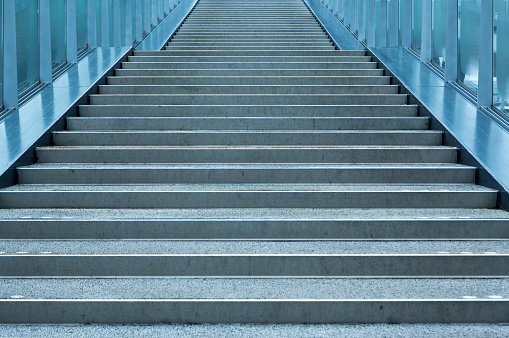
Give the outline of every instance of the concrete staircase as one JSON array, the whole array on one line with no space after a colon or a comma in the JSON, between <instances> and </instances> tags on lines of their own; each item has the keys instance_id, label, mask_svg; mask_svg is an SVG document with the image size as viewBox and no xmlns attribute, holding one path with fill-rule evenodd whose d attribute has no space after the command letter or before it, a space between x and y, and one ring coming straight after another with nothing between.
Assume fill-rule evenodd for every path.
<instances>
[{"instance_id":1,"label":"concrete staircase","mask_svg":"<svg viewBox=\"0 0 509 338\"><path fill-rule=\"evenodd\" d=\"M67 120L67 130L53 133L54 146L37 148L38 164L19 168L19 185L0 190L0 321L7 323L238 323L507 322L509 318L509 280L508 213L496 209L497 192L474 184L476 168L457 164L457 148L442 146L442 132L428 129L428 118L418 116L418 111L364 51L338 51L301 0L201 0L163 51L137 51L90 100L90 105L80 107L80 116Z\"/></svg>"}]
</instances>

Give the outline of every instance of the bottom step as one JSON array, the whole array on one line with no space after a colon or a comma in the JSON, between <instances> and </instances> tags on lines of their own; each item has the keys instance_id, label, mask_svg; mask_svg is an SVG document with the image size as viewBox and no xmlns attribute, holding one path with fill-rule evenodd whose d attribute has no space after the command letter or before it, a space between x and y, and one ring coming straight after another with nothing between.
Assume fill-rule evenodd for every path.
<instances>
[{"instance_id":1,"label":"bottom step","mask_svg":"<svg viewBox=\"0 0 509 338\"><path fill-rule=\"evenodd\" d=\"M8 278L0 280L0 322L5 323L353 323L448 323L452 322L501 323L509 321L509 279L391 279L323 278L154 278L58 279L23 279Z\"/></svg>"}]
</instances>

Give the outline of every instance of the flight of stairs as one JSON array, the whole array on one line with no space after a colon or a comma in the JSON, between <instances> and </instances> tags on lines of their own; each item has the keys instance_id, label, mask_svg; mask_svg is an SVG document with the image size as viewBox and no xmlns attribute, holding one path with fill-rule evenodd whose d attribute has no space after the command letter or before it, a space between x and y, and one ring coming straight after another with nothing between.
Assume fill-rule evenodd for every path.
<instances>
[{"instance_id":1,"label":"flight of stairs","mask_svg":"<svg viewBox=\"0 0 509 338\"><path fill-rule=\"evenodd\" d=\"M54 146L37 148L38 164L19 168L19 184L0 191L0 323L222 323L443 322L507 322L509 318L508 212L494 209L498 192L474 184L476 168L457 164L457 148L442 146L442 132L428 129L428 118L418 116L417 110L364 51L337 51L302 0L201 0L163 51L136 51L90 100L90 105L79 107L80 116L67 119L67 130L53 133Z\"/></svg>"}]
</instances>

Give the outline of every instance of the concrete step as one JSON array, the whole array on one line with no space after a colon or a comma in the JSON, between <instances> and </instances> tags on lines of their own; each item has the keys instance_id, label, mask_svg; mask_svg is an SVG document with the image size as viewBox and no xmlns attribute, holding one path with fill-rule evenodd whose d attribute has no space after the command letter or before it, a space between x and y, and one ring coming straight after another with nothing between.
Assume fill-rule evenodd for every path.
<instances>
[{"instance_id":1,"label":"concrete step","mask_svg":"<svg viewBox=\"0 0 509 338\"><path fill-rule=\"evenodd\" d=\"M225 130L170 131L142 131L129 130L125 131L58 131L52 133L54 146L166 146L211 145L333 145L386 145L395 146L426 145L437 146L442 144L442 132L425 130L417 131L358 131L304 130L300 131L290 130L277 130L267 131L255 130L251 131Z\"/></svg>"},{"instance_id":2,"label":"concrete step","mask_svg":"<svg viewBox=\"0 0 509 338\"><path fill-rule=\"evenodd\" d=\"M206 69L217 69L221 70L226 69L235 69L242 70L246 69L253 70L271 70L269 69L285 70L300 69L298 70L309 69L320 69L324 70L333 69L377 69L377 64L373 62L286 62L207 62L132 62L122 63L122 68L125 69Z\"/></svg>"},{"instance_id":3,"label":"concrete step","mask_svg":"<svg viewBox=\"0 0 509 338\"><path fill-rule=\"evenodd\" d=\"M182 69L188 70L197 69L195 70L203 69L207 70L211 69L228 70L234 69L247 70L295 70L318 69L322 70L337 69L377 69L377 64L373 62L297 62L266 62L262 61L258 62L208 62L204 61L202 62L122 62L122 69Z\"/></svg>"},{"instance_id":4,"label":"concrete step","mask_svg":"<svg viewBox=\"0 0 509 338\"><path fill-rule=\"evenodd\" d=\"M397 118L391 117L367 118L333 118L329 117L323 118L298 118L294 117L280 118L275 117L265 118L248 117L236 118L230 117L226 118L204 117L149 117L133 117L128 119L121 117L72 117L67 119L67 130L200 130L204 129L213 130L220 130L225 128L229 130L424 130L428 129L429 118L425 117L401 117Z\"/></svg>"},{"instance_id":5,"label":"concrete step","mask_svg":"<svg viewBox=\"0 0 509 338\"><path fill-rule=\"evenodd\" d=\"M90 95L90 104L109 105L202 105L255 105L259 104L268 105L401 105L407 103L407 95L403 94L340 94L336 95L326 94L312 94L308 95L302 94L161 94L157 95L147 94L132 94L128 95L110 94L103 94L99 95Z\"/></svg>"},{"instance_id":6,"label":"concrete step","mask_svg":"<svg viewBox=\"0 0 509 338\"><path fill-rule=\"evenodd\" d=\"M0 207L5 208L86 208L450 208L495 208L497 201L497 191L476 185L460 184L400 185L322 184L169 184L147 185L55 185L29 184L9 187L0 190Z\"/></svg>"},{"instance_id":7,"label":"concrete step","mask_svg":"<svg viewBox=\"0 0 509 338\"><path fill-rule=\"evenodd\" d=\"M334 239L380 240L397 239L509 239L509 220L508 213L502 210L490 209L404 209L399 208L383 209L310 209L306 208L292 209L271 208L213 209L121 209L0 209L0 238L6 239L196 239ZM448 249L440 253L451 253Z\"/></svg>"},{"instance_id":8,"label":"concrete step","mask_svg":"<svg viewBox=\"0 0 509 338\"><path fill-rule=\"evenodd\" d=\"M142 77L155 76L277 76L292 76L296 77L303 76L358 76L362 77L371 76L384 76L384 69L115 69L115 75L120 76L138 76Z\"/></svg>"},{"instance_id":9,"label":"concrete step","mask_svg":"<svg viewBox=\"0 0 509 338\"><path fill-rule=\"evenodd\" d=\"M425 164L360 165L348 164L269 164L134 164L128 165L94 164L39 164L18 168L18 179L20 184L155 184L192 182L197 183L351 183L380 183L387 184L414 183L418 184L427 183L475 183L475 176L476 168L472 167L455 165Z\"/></svg>"},{"instance_id":10,"label":"concrete step","mask_svg":"<svg viewBox=\"0 0 509 338\"><path fill-rule=\"evenodd\" d=\"M300 50L296 49L288 50L289 49L281 50L227 50L229 51L221 50L185 50L171 49L173 50L149 51L134 51L134 56L178 56L182 57L193 56L224 56L228 57L239 56L289 56L287 57L296 56L322 56L326 57L331 56L365 56L365 51L345 51L328 49L330 50Z\"/></svg>"},{"instance_id":11,"label":"concrete step","mask_svg":"<svg viewBox=\"0 0 509 338\"><path fill-rule=\"evenodd\" d=\"M282 46L278 45L266 46L268 45L259 45L255 44L238 46L240 45L223 45L211 46L195 45L191 46L187 45L173 45L171 44L163 48L167 51L177 50L181 50L183 49L187 51L198 50L196 51L207 50L215 51L248 50L257 50L262 51L281 50ZM307 50L312 51L323 50L328 51L332 51L336 49L334 46L320 46L304 45L299 47L305 51Z\"/></svg>"},{"instance_id":12,"label":"concrete step","mask_svg":"<svg viewBox=\"0 0 509 338\"><path fill-rule=\"evenodd\" d=\"M79 114L83 117L271 117L364 117L413 117L417 116L417 107L414 105L365 105L361 106L343 105L309 105L305 106L301 105L244 105L242 106L221 104L223 105L185 105L181 106L159 105L88 105L79 107Z\"/></svg>"},{"instance_id":13,"label":"concrete step","mask_svg":"<svg viewBox=\"0 0 509 338\"><path fill-rule=\"evenodd\" d=\"M238 85L230 84L218 85L198 84L186 85L182 84L170 85L103 85L99 86L99 94L124 94L128 95L135 94L203 94L282 94L328 94L332 95L341 94L398 94L399 88L397 85L312 85L281 84L275 85L271 84L267 85Z\"/></svg>"},{"instance_id":14,"label":"concrete step","mask_svg":"<svg viewBox=\"0 0 509 338\"><path fill-rule=\"evenodd\" d=\"M38 163L182 163L261 163L265 162L278 163L417 163L457 163L457 149L453 147L435 146L376 146L280 146L216 146L144 147L140 146L132 147L111 147L91 146L87 147L45 147L37 148Z\"/></svg>"},{"instance_id":15,"label":"concrete step","mask_svg":"<svg viewBox=\"0 0 509 338\"><path fill-rule=\"evenodd\" d=\"M233 277L262 276L273 277L416 277L482 277L507 277L509 273L509 252L506 240L460 241L319 241L307 240L303 241L209 240L119 240L1 240L0 244L5 252L0 255L0 277L47 277L54 276L83 277L87 276L108 277L150 276L171 277L212 277L216 276Z\"/></svg>"},{"instance_id":16,"label":"concrete step","mask_svg":"<svg viewBox=\"0 0 509 338\"><path fill-rule=\"evenodd\" d=\"M292 62L314 62L318 63L343 62L371 62L371 56L343 56L339 55L331 56L264 56L260 55L254 56L234 56L230 55L222 56L193 56L189 55L183 60L181 56L161 56L128 56L128 62L134 62L132 63L145 62L154 63L158 62L165 63L179 63L183 61L187 63L202 62L214 62L223 63L221 62L235 63L239 62L244 63L263 63L268 62L272 63L279 62L283 63Z\"/></svg>"},{"instance_id":17,"label":"concrete step","mask_svg":"<svg viewBox=\"0 0 509 338\"><path fill-rule=\"evenodd\" d=\"M166 46L167 47L198 47L212 47L219 46L232 47L236 47L240 48L248 46L261 47L278 47L279 49L287 47L297 48L302 47L315 47L319 48L321 47L325 48L334 46L332 42L326 39L322 41L304 41L300 42L286 41L265 41L261 42L255 41L246 41L242 42L238 41L220 41L212 40L207 42L185 41L173 41Z\"/></svg>"},{"instance_id":18,"label":"concrete step","mask_svg":"<svg viewBox=\"0 0 509 338\"><path fill-rule=\"evenodd\" d=\"M120 85L124 86L128 85L137 86L160 85L176 85L180 86L201 85L228 85L232 86L241 85L254 85L258 86L271 85L275 86L280 85L284 85L301 86L305 85L312 86L338 86L342 85L357 86L373 86L390 85L390 77L386 76L335 76L337 77L329 76L190 76L186 77L168 76L125 77L121 76L112 76L107 79L108 85Z\"/></svg>"}]
</instances>

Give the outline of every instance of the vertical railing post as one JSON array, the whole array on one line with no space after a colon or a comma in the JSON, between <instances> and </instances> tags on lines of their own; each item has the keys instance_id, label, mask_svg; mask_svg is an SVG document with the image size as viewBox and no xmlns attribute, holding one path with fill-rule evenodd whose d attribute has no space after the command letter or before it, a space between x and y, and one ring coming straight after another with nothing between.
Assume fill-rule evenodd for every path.
<instances>
[{"instance_id":1,"label":"vertical railing post","mask_svg":"<svg viewBox=\"0 0 509 338\"><path fill-rule=\"evenodd\" d=\"M125 6L125 46L132 46L134 39L133 34L133 30L132 9L132 1L134 0L124 0L126 1Z\"/></svg>"},{"instance_id":2,"label":"vertical railing post","mask_svg":"<svg viewBox=\"0 0 509 338\"><path fill-rule=\"evenodd\" d=\"M110 30L109 19L110 21L109 14L109 5L108 1L101 1L101 46L104 47L110 47Z\"/></svg>"},{"instance_id":3,"label":"vertical railing post","mask_svg":"<svg viewBox=\"0 0 509 338\"><path fill-rule=\"evenodd\" d=\"M402 33L402 47L411 47L412 27L412 0L400 0L403 1L403 7L402 11L403 11L401 27ZM448 2L456 2L455 0Z\"/></svg>"},{"instance_id":4,"label":"vertical railing post","mask_svg":"<svg viewBox=\"0 0 509 338\"><path fill-rule=\"evenodd\" d=\"M367 0L367 10L368 22L369 24L367 25L368 29L367 36L367 43L369 47L374 47L376 42L375 36L376 32L376 25L372 23L377 21L375 21L375 11L376 9L375 4L375 0Z\"/></svg>"},{"instance_id":5,"label":"vertical railing post","mask_svg":"<svg viewBox=\"0 0 509 338\"><path fill-rule=\"evenodd\" d=\"M66 25L67 62L71 63L77 63L77 31L76 8L76 0L67 0L66 15L67 20Z\"/></svg>"},{"instance_id":6,"label":"vertical railing post","mask_svg":"<svg viewBox=\"0 0 509 338\"><path fill-rule=\"evenodd\" d=\"M379 17L379 27L376 27L377 31L378 41L377 47L387 47L387 0L380 0L380 12L378 13Z\"/></svg>"},{"instance_id":7,"label":"vertical railing post","mask_svg":"<svg viewBox=\"0 0 509 338\"><path fill-rule=\"evenodd\" d=\"M4 55L3 56L4 61L3 68L3 105L5 108L18 109L18 91L16 45L16 21L15 0L4 0L3 17L3 32L4 36L3 43L4 43L3 50ZM10 37L7 39L4 37Z\"/></svg>"},{"instance_id":8,"label":"vertical railing post","mask_svg":"<svg viewBox=\"0 0 509 338\"><path fill-rule=\"evenodd\" d=\"M447 10L446 42L446 53L445 76L445 82L456 82L458 75L458 1L448 1Z\"/></svg>"},{"instance_id":9,"label":"vertical railing post","mask_svg":"<svg viewBox=\"0 0 509 338\"><path fill-rule=\"evenodd\" d=\"M420 62L431 62L432 45L431 47L432 41L432 0L423 0L422 5L422 16L421 35L421 39Z\"/></svg>"},{"instance_id":10,"label":"vertical railing post","mask_svg":"<svg viewBox=\"0 0 509 338\"><path fill-rule=\"evenodd\" d=\"M390 4L389 13L390 18L389 35L389 47L394 47L398 46L399 42L399 1L397 0L392 0Z\"/></svg>"},{"instance_id":11,"label":"vertical railing post","mask_svg":"<svg viewBox=\"0 0 509 338\"><path fill-rule=\"evenodd\" d=\"M96 5L96 1L94 0L88 0L87 19L87 37L88 47L91 48L96 48L97 46L97 20Z\"/></svg>"},{"instance_id":12,"label":"vertical railing post","mask_svg":"<svg viewBox=\"0 0 509 338\"><path fill-rule=\"evenodd\" d=\"M143 33L144 27L143 27L142 6L142 0L135 0L135 5L136 21L136 25L135 29L136 29L135 37L137 41L141 41L143 37Z\"/></svg>"},{"instance_id":13,"label":"vertical railing post","mask_svg":"<svg viewBox=\"0 0 509 338\"><path fill-rule=\"evenodd\" d=\"M359 41L364 41L366 37L365 30L366 32L365 19L365 0L359 0L359 10L360 14L359 19L358 38Z\"/></svg>"},{"instance_id":14,"label":"vertical railing post","mask_svg":"<svg viewBox=\"0 0 509 338\"><path fill-rule=\"evenodd\" d=\"M51 47L50 2L49 0L39 0L39 46L39 65L40 83L51 83L53 79L52 78L52 58Z\"/></svg>"},{"instance_id":15,"label":"vertical railing post","mask_svg":"<svg viewBox=\"0 0 509 338\"><path fill-rule=\"evenodd\" d=\"M113 46L115 47L119 47L122 45L121 40L122 35L121 26L121 21L120 4L120 0L114 0L113 3Z\"/></svg>"},{"instance_id":16,"label":"vertical railing post","mask_svg":"<svg viewBox=\"0 0 509 338\"><path fill-rule=\"evenodd\" d=\"M481 0L480 27L479 63L480 62L479 70L478 89L478 107L482 107L491 106L493 102L493 22L493 16L494 0ZM509 32L505 31L503 32L499 32L499 34L509 34Z\"/></svg>"},{"instance_id":17,"label":"vertical railing post","mask_svg":"<svg viewBox=\"0 0 509 338\"><path fill-rule=\"evenodd\" d=\"M151 1L149 0L145 0L144 3L145 6L144 11L145 16L144 21L145 19L145 24L144 31L148 33L149 32L151 31L151 19L150 21L151 14L150 9L151 11Z\"/></svg>"}]
</instances>

